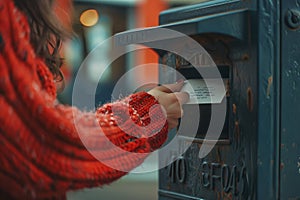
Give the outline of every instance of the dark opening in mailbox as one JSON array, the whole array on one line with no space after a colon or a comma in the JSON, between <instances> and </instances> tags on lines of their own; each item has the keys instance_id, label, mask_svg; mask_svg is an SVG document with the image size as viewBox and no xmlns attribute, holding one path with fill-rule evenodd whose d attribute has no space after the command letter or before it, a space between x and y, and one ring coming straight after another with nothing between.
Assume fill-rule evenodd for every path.
<instances>
[{"instance_id":1,"label":"dark opening in mailbox","mask_svg":"<svg viewBox=\"0 0 300 200\"><path fill-rule=\"evenodd\" d=\"M205 65L206 59L202 52L192 51L189 59L182 57L179 51L167 51L162 47L150 45L154 40L139 42L156 50L160 57L159 61L162 65L159 74L160 83L171 83L181 78L186 79L190 85L200 93L210 95L210 102L202 101L196 98L196 102L184 105L185 116L190 127L197 126L197 132L192 138L189 131L183 131L179 136L179 145L170 151L170 156L160 152L160 166L164 166L168 157L175 157L172 163L160 169L159 176L159 200L190 199L300 199L300 137L297 132L300 128L300 123L295 116L300 113L300 94L296 89L300 84L300 55L300 25L299 2L268 0L257 1L227 0L214 0L189 6L167 10L160 14L160 26L148 30L163 28L174 30L187 35L203 47L214 62L219 75L214 77L215 73L208 73L213 67ZM224 120L221 124L220 135L215 139L206 138L213 112L212 107L216 105L226 105ZM220 93L216 85L210 92L208 82L216 79L221 79L226 92ZM135 34L144 30L139 30L131 32L120 34L128 36L124 44L135 43ZM189 118L189 114L195 112L195 103L200 111L200 117L196 123L191 123L196 119ZM211 143L210 152L202 157L199 153L204 146ZM185 44L180 42L180 38L172 38L170 43L185 48ZM182 155L179 150L188 144L188 148ZM212 75L203 77L198 68L203 72ZM168 68L173 69L179 73L172 73ZM219 102L212 96L219 96ZM146 38L147 34L141 34L142 38Z\"/></svg>"},{"instance_id":2,"label":"dark opening in mailbox","mask_svg":"<svg viewBox=\"0 0 300 200\"><path fill-rule=\"evenodd\" d=\"M232 70L231 63L226 52L228 51L220 36L212 35L208 34L201 37L193 37L193 39L201 44L207 52L207 55L199 52L199 54L195 53L193 58L200 68L202 72L204 71L209 75L204 78L201 73L197 68L180 56L170 53L164 53L159 62L166 66L172 67L178 71L175 75L175 77L166 77L164 67L160 67L160 81L165 83L170 82L173 80L185 79L190 85L190 89L185 86L183 87L183 91L187 91L191 96L191 100L183 106L184 112L189 119L188 114L195 112L195 104L199 104L200 117L197 133L192 140L197 141L201 141L205 139L210 123L212 109L211 108L211 104L225 104L229 107L231 68ZM224 120L224 126L220 135L218 138L218 143L229 144L229 116L226 111L226 117ZM218 70L217 73L211 69L215 66L212 66L208 61L209 64L205 63L206 56L211 56ZM189 124L190 120L187 120L185 126L192 126L193 123ZM205 81L210 83L210 91L206 85ZM215 83L215 79L222 79L220 83ZM223 89L217 84L222 84ZM184 137L185 133L183 132L181 136Z\"/></svg>"}]
</instances>

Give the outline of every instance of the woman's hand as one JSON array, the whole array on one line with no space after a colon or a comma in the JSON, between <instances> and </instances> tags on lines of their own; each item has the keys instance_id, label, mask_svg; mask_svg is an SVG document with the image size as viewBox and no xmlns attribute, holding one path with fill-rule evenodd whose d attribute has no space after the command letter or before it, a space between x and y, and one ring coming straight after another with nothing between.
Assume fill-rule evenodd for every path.
<instances>
[{"instance_id":1,"label":"woman's hand","mask_svg":"<svg viewBox=\"0 0 300 200\"><path fill-rule=\"evenodd\" d=\"M182 117L183 115L182 104L186 103L189 99L189 94L185 92L179 92L181 89L184 83L183 81L182 81L175 84L170 84L156 87L149 91L148 93L156 98L156 99L160 104L162 106L167 118L168 125L169 129L170 130L178 126L178 119Z\"/></svg>"}]
</instances>

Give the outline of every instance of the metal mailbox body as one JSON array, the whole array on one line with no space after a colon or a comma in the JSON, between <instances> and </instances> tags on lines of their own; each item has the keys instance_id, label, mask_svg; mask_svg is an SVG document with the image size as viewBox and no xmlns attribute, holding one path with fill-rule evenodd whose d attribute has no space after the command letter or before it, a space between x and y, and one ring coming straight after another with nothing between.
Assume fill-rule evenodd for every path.
<instances>
[{"instance_id":1,"label":"metal mailbox body","mask_svg":"<svg viewBox=\"0 0 300 200\"><path fill-rule=\"evenodd\" d=\"M199 122L200 127L195 138L183 137L179 140L184 147L186 141L192 145L176 160L166 167L161 168L159 172L159 200L190 199L238 199L247 200L300 199L300 133L300 120L298 116L300 112L300 65L300 0L213 0L193 5L171 9L160 13L160 26L151 28L149 31L161 28L166 28L178 31L189 36L203 46L212 57L219 70L222 77L228 81L226 99L227 110L225 122L221 136L210 153L203 158L199 159L199 151L203 143L205 134L201 128L202 122ZM157 50L161 63L173 68L184 74L188 78L202 78L191 70L186 72L181 68L182 59L173 53ZM130 31L117 35L116 46L122 46L130 44L142 38L147 38L147 29L143 35L143 30ZM159 79L161 83L169 83L170 75L160 69ZM165 163L165 158L174 156L160 154L159 162L161 166ZM209 116L209 106L199 106L201 110ZM147 46L147 42L138 42ZM176 152L180 149L174 149L172 151ZM174 81L177 77L171 77Z\"/></svg>"},{"instance_id":2,"label":"metal mailbox body","mask_svg":"<svg viewBox=\"0 0 300 200\"><path fill-rule=\"evenodd\" d=\"M257 1L221 0L215 0L189 6L167 10L160 15L160 26L182 32L192 37L206 48L218 66L226 65L228 69L229 93L227 100L228 123L223 128L228 130L227 138L220 140L206 157L199 159L198 154L204 138L182 138L183 143L187 140L193 140L192 145L180 158L167 167L162 168L159 173L159 200L188 199L300 199L300 135L298 131L300 127L298 114L300 113L300 93L298 89L300 82L300 34L299 1L291 1L261 0ZM176 68L176 55L163 55L160 60L163 63ZM162 71L159 76L162 83L166 78ZM190 73L186 75L195 78ZM159 162L165 162L161 158ZM223 53L218 52L219 48Z\"/></svg>"}]
</instances>

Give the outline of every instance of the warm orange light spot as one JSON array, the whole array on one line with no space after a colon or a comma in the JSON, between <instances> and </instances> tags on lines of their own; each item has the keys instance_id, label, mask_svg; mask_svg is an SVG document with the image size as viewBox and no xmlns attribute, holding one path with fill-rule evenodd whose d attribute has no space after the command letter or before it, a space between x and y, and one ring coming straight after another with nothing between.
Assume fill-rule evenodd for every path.
<instances>
[{"instance_id":1,"label":"warm orange light spot","mask_svg":"<svg viewBox=\"0 0 300 200\"><path fill-rule=\"evenodd\" d=\"M94 9L87 9L89 10L85 10L80 16L80 20L81 24L88 27L93 26L98 22L99 17L98 12Z\"/></svg>"}]
</instances>

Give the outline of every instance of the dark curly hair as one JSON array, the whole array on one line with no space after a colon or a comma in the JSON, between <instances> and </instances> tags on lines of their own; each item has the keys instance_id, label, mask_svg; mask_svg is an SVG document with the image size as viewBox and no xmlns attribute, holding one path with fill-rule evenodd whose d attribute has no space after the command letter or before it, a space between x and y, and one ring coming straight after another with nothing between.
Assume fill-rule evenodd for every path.
<instances>
[{"instance_id":1,"label":"dark curly hair","mask_svg":"<svg viewBox=\"0 0 300 200\"><path fill-rule=\"evenodd\" d=\"M17 7L21 10L27 15L29 24L31 28L31 43L33 46L37 55L45 60L46 64L54 76L55 81L64 81L60 68L64 60L60 56L59 51L63 39L70 36L70 33L65 30L62 25L58 20L53 10L54 0L14 0Z\"/></svg>"}]
</instances>

